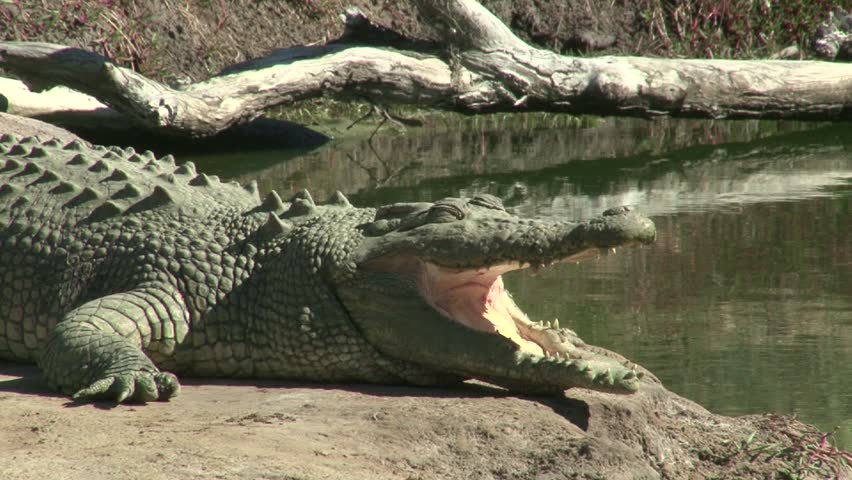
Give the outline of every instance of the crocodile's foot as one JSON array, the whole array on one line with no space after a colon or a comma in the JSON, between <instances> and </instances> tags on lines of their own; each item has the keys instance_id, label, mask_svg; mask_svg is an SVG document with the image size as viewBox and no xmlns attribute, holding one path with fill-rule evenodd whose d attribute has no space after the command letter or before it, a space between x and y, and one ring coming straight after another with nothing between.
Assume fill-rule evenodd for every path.
<instances>
[{"instance_id":1,"label":"crocodile's foot","mask_svg":"<svg viewBox=\"0 0 852 480\"><path fill-rule=\"evenodd\" d=\"M68 313L65 320L57 324L49 336L39 361L49 385L73 396L76 401L103 400L121 402L128 400L144 402L156 400L166 400L178 394L180 387L177 378L171 373L161 372L148 356L139 348L138 340L117 334L123 325L135 323L134 317L147 318L142 310L127 299L141 304L140 298L146 300L148 305L163 305L157 297L148 291L121 293L99 298L86 303Z\"/></svg>"},{"instance_id":2,"label":"crocodile's foot","mask_svg":"<svg viewBox=\"0 0 852 480\"><path fill-rule=\"evenodd\" d=\"M78 401L107 400L114 400L119 403L129 400L145 402L158 400L165 401L177 395L180 390L180 385L176 376L167 372L134 371L133 372L110 375L95 381L87 387L80 390L73 394L73 400Z\"/></svg>"}]
</instances>

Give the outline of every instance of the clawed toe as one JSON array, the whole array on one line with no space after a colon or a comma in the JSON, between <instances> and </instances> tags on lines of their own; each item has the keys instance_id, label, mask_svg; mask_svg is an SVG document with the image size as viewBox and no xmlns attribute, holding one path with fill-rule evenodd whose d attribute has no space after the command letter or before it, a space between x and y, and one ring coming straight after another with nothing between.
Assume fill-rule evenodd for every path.
<instances>
[{"instance_id":1,"label":"clawed toe","mask_svg":"<svg viewBox=\"0 0 852 480\"><path fill-rule=\"evenodd\" d=\"M96 381L87 387L76 392L73 396L74 401L91 401L99 399L114 400L119 404L128 400L144 402L159 400L167 400L178 394L180 387L176 377L172 373L160 372L153 373L147 372L134 372L108 376Z\"/></svg>"}]
</instances>

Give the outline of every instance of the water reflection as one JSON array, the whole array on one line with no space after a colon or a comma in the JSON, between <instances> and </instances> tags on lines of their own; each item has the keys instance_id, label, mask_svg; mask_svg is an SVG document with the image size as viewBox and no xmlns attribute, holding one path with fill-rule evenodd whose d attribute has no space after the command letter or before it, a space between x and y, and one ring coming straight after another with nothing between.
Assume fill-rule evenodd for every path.
<instances>
[{"instance_id":1,"label":"water reflection","mask_svg":"<svg viewBox=\"0 0 852 480\"><path fill-rule=\"evenodd\" d=\"M408 192L407 200L430 198L462 188L474 178L481 182L512 183L520 172L529 182L539 182L554 175L570 175L600 179L625 178L632 176L630 170L647 168L648 159L702 146L702 151L764 139L771 144L773 139L815 129L816 124L750 121L720 122L681 120L640 121L627 119L609 119L593 122L595 126L563 126L549 128L553 122L524 121L527 117L508 117L522 120L473 121L461 124L437 125L435 129L415 134L394 134L376 137L371 141L341 141L312 153L294 156L294 152L282 151L231 153L198 157L182 157L204 164L205 172L243 181L259 178L260 190L308 188L320 199L337 190L368 195L377 190ZM677 169L678 165L662 163L653 171ZM577 182L587 189L594 188L593 182ZM600 160L607 160L607 169L601 169Z\"/></svg>"},{"instance_id":2,"label":"water reflection","mask_svg":"<svg viewBox=\"0 0 852 480\"><path fill-rule=\"evenodd\" d=\"M764 412L794 413L828 431L839 425L838 438L845 448L852 448L852 187L852 159L846 126L816 128L812 125L745 122L652 122L609 120L600 129L478 129L450 132L427 137L397 136L382 140L379 149L362 145L337 146L284 162L272 159L262 166L262 188L291 189L309 187L318 199L340 188L359 205L419 200L486 192L502 197L521 214L585 218L613 205L631 204L653 217L658 227L658 241L651 247L628 250L580 265L560 265L537 274L520 271L505 280L521 306L535 319L557 318L574 327L587 341L615 349L652 370L673 390L721 414L742 414ZM201 159L205 171L238 178L255 177L259 171L230 172L217 160Z\"/></svg>"}]
</instances>

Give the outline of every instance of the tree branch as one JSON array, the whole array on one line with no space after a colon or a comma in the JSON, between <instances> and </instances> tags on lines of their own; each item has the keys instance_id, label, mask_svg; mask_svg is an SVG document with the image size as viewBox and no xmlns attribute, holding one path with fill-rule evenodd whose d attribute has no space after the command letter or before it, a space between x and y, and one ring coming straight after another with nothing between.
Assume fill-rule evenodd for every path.
<instances>
[{"instance_id":1,"label":"tree branch","mask_svg":"<svg viewBox=\"0 0 852 480\"><path fill-rule=\"evenodd\" d=\"M415 0L426 22L436 27L446 50L436 51L437 43L408 38L366 20L356 11L348 11L350 31L339 40L323 46L285 49L266 57L229 68L221 75L177 90L112 64L95 53L51 44L0 42L0 66L37 88L62 84L93 96L116 111L158 133L202 138L255 118L267 108L323 95L346 99L366 97L375 103L402 103L467 112L535 110L642 116L666 115L719 118L762 118L849 119L852 99L852 64L792 61L685 60L632 57L581 58L564 56L529 46L513 34L503 23L474 0ZM367 47L363 43L364 32L378 32ZM377 41L388 42L394 47L376 46Z\"/></svg>"}]
</instances>

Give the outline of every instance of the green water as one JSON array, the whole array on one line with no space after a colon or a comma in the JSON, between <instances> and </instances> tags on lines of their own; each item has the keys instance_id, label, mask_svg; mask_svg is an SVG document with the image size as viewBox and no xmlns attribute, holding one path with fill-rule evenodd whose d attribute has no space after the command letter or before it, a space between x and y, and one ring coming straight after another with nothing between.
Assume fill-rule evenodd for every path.
<instances>
[{"instance_id":1,"label":"green water","mask_svg":"<svg viewBox=\"0 0 852 480\"><path fill-rule=\"evenodd\" d=\"M586 264L557 266L540 272L523 271L507 275L506 282L521 307L534 319L559 318L589 342L615 350L655 372L668 388L722 414L733 415L767 412L792 413L828 432L838 428L835 437L841 446L852 449L852 138L846 125L832 126L782 123L607 120L593 128L551 128L546 119L528 122L517 118L450 125L430 131L378 137L371 142L339 144L298 156L282 152L210 156L194 159L204 171L242 180L259 177L262 189L285 191L306 187L319 199L339 188L358 205L375 205L395 201L425 200L484 192L502 197L518 214L585 218L614 205L631 204L655 220L659 236L654 246L628 249Z\"/></svg>"}]
</instances>

